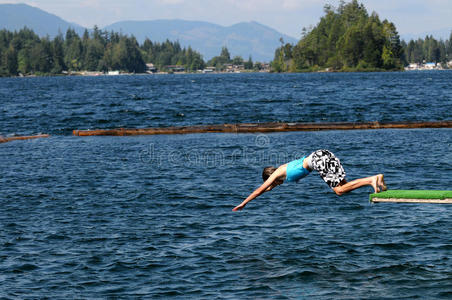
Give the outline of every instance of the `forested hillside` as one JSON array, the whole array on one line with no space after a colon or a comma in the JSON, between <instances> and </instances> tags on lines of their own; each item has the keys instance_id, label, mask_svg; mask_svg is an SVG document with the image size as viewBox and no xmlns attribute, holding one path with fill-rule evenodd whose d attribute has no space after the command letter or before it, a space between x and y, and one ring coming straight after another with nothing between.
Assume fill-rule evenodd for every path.
<instances>
[{"instance_id":1,"label":"forested hillside","mask_svg":"<svg viewBox=\"0 0 452 300\"><path fill-rule=\"evenodd\" d=\"M205 64L200 54L190 48L186 49L181 47L179 43L167 41L163 43L157 43L147 40L140 46L135 38L113 32L102 31L95 27L91 34L86 30L81 38L73 29L68 29L65 36L61 34L52 39L39 37L32 30L25 28L17 32L12 32L5 30L0 31L0 76L14 76L18 74L59 74L63 71L79 71L83 70L94 71L120 70L133 73L141 73L145 71L145 62L152 62L158 69L168 65L178 65L183 66L188 70L196 70L203 68Z\"/></svg>"},{"instance_id":2,"label":"forested hillside","mask_svg":"<svg viewBox=\"0 0 452 300\"><path fill-rule=\"evenodd\" d=\"M332 70L352 70L401 69L403 65L403 51L398 33L394 24L386 20L381 21L376 13L369 14L364 6L354 0L349 3L342 2L337 9L327 4L324 8L325 14L317 25L309 30L303 28L303 37L295 46L284 44L276 50L273 66L276 71L310 71L328 68Z\"/></svg>"},{"instance_id":3,"label":"forested hillside","mask_svg":"<svg viewBox=\"0 0 452 300\"><path fill-rule=\"evenodd\" d=\"M440 63L446 67L446 63L452 59L452 32L449 40L436 40L431 36L408 43L401 41L395 25L387 20L381 21L378 15L374 12L369 14L363 5L354 0L348 3L342 1L337 9L328 4L324 8L325 14L315 27L308 29L304 28L301 40L296 45L285 43L281 38L281 45L275 52L275 56L272 65L274 72L295 72L327 70L332 71L361 71L400 70L410 63L423 63L427 62Z\"/></svg>"},{"instance_id":4,"label":"forested hillside","mask_svg":"<svg viewBox=\"0 0 452 300\"><path fill-rule=\"evenodd\" d=\"M404 43L403 44L406 62L407 63L421 63L426 62L441 63L444 65L448 62L452 60L452 31L449 38L449 39L445 41L441 40L437 40L431 36L428 36L423 39L411 40L408 44Z\"/></svg>"}]
</instances>

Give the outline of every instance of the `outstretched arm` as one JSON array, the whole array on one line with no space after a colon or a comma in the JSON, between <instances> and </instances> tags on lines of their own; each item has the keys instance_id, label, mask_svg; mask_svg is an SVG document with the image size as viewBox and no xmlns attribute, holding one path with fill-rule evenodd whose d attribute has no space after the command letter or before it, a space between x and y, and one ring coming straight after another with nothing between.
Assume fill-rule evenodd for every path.
<instances>
[{"instance_id":1,"label":"outstretched arm","mask_svg":"<svg viewBox=\"0 0 452 300\"><path fill-rule=\"evenodd\" d=\"M233 211L238 211L243 209L246 205L249 202L256 198L262 194L267 191L269 191L274 187L273 184L277 178L283 175L285 170L281 167L279 167L261 186L254 191L239 205L234 208Z\"/></svg>"}]
</instances>

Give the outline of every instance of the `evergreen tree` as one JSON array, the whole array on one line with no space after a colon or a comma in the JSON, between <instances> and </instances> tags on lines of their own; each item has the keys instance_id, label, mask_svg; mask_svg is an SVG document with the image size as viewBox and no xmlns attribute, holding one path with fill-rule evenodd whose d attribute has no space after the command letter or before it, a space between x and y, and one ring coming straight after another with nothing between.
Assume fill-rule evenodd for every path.
<instances>
[{"instance_id":1,"label":"evergreen tree","mask_svg":"<svg viewBox=\"0 0 452 300\"><path fill-rule=\"evenodd\" d=\"M282 72L286 72L287 70L287 66L285 62L284 56L284 52L283 48L278 48L275 52L275 58L272 62L272 64L271 64L274 71L279 73ZM301 58L300 61L302 60Z\"/></svg>"},{"instance_id":2,"label":"evergreen tree","mask_svg":"<svg viewBox=\"0 0 452 300\"><path fill-rule=\"evenodd\" d=\"M86 43L86 49L83 66L87 70L92 71L96 71L100 59L102 59L104 52L104 48L100 41L98 40L93 39L89 39Z\"/></svg>"},{"instance_id":3,"label":"evergreen tree","mask_svg":"<svg viewBox=\"0 0 452 300\"><path fill-rule=\"evenodd\" d=\"M125 67L128 72L141 73L145 72L145 63L141 55L138 44L134 36L130 37L132 38L127 38L125 39L126 43L126 49L128 57Z\"/></svg>"},{"instance_id":4,"label":"evergreen tree","mask_svg":"<svg viewBox=\"0 0 452 300\"><path fill-rule=\"evenodd\" d=\"M30 51L30 55L31 57L30 62L31 68L33 72L42 73L50 73L52 66L52 57L51 44L48 38L40 39L40 42L34 44Z\"/></svg>"},{"instance_id":5,"label":"evergreen tree","mask_svg":"<svg viewBox=\"0 0 452 300\"><path fill-rule=\"evenodd\" d=\"M447 59L448 61L452 61L452 30L449 37L449 40L445 43L446 45L446 51Z\"/></svg>"},{"instance_id":6,"label":"evergreen tree","mask_svg":"<svg viewBox=\"0 0 452 300\"><path fill-rule=\"evenodd\" d=\"M244 65L245 69L249 70L253 69L254 64L253 63L251 55L250 55L248 60L247 63L246 61Z\"/></svg>"},{"instance_id":7,"label":"evergreen tree","mask_svg":"<svg viewBox=\"0 0 452 300\"><path fill-rule=\"evenodd\" d=\"M77 71L81 70L83 60L82 58L83 48L81 40L74 30L69 28L66 33L66 37L64 43L64 64L68 70L73 71Z\"/></svg>"},{"instance_id":8,"label":"evergreen tree","mask_svg":"<svg viewBox=\"0 0 452 300\"><path fill-rule=\"evenodd\" d=\"M66 68L64 60L64 51L63 47L64 45L64 41L63 37L60 33L52 42L53 66L51 73L56 74L60 74L63 70L67 69Z\"/></svg>"},{"instance_id":9,"label":"evergreen tree","mask_svg":"<svg viewBox=\"0 0 452 300\"><path fill-rule=\"evenodd\" d=\"M30 62L31 53L30 55L31 52L29 48L22 48L18 53L18 72L20 72L22 74L26 74L30 73L32 69L31 66L31 60Z\"/></svg>"},{"instance_id":10,"label":"evergreen tree","mask_svg":"<svg viewBox=\"0 0 452 300\"><path fill-rule=\"evenodd\" d=\"M275 52L275 58L273 62L272 63L272 67L275 72L285 72L289 70L289 67L292 63L293 55L300 54L300 55L304 55L307 53L296 53L293 48L291 44L287 43L285 44L283 39L281 37L280 40L281 45Z\"/></svg>"},{"instance_id":11,"label":"evergreen tree","mask_svg":"<svg viewBox=\"0 0 452 300\"><path fill-rule=\"evenodd\" d=\"M244 63L244 61L242 57L240 56L235 56L232 60L232 64L235 65L243 65Z\"/></svg>"},{"instance_id":12,"label":"evergreen tree","mask_svg":"<svg viewBox=\"0 0 452 300\"><path fill-rule=\"evenodd\" d=\"M220 55L214 57L206 63L208 64L206 65L216 67L217 70L222 70L224 69L224 65L232 63L232 59L231 61L229 50L226 48L228 47L222 47L222 49Z\"/></svg>"},{"instance_id":13,"label":"evergreen tree","mask_svg":"<svg viewBox=\"0 0 452 300\"><path fill-rule=\"evenodd\" d=\"M8 49L5 54L5 64L6 70L8 73L12 75L16 75L17 73L18 68L17 53L16 49L11 45Z\"/></svg>"},{"instance_id":14,"label":"evergreen tree","mask_svg":"<svg viewBox=\"0 0 452 300\"><path fill-rule=\"evenodd\" d=\"M220 57L226 61L228 64L231 61L230 54L227 47L222 47L222 48L221 52Z\"/></svg>"}]
</instances>

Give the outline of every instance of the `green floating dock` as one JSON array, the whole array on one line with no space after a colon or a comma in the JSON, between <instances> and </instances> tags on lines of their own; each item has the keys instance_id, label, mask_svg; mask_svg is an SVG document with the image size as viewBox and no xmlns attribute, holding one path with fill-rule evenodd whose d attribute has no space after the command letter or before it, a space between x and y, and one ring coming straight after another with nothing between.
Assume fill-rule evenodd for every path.
<instances>
[{"instance_id":1,"label":"green floating dock","mask_svg":"<svg viewBox=\"0 0 452 300\"><path fill-rule=\"evenodd\" d=\"M452 204L452 191L440 190L388 190L383 192L371 194L370 197L370 201L374 203L381 202L413 203L443 203Z\"/></svg>"}]
</instances>

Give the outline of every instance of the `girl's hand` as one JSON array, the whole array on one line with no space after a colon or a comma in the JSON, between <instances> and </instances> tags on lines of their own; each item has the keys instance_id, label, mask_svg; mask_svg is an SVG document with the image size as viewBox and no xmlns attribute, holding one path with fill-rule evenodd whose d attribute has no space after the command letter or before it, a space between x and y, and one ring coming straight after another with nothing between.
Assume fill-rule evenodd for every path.
<instances>
[{"instance_id":1,"label":"girl's hand","mask_svg":"<svg viewBox=\"0 0 452 300\"><path fill-rule=\"evenodd\" d=\"M244 204L241 204L237 206L232 210L234 211L238 211L242 210L245 206Z\"/></svg>"}]
</instances>

